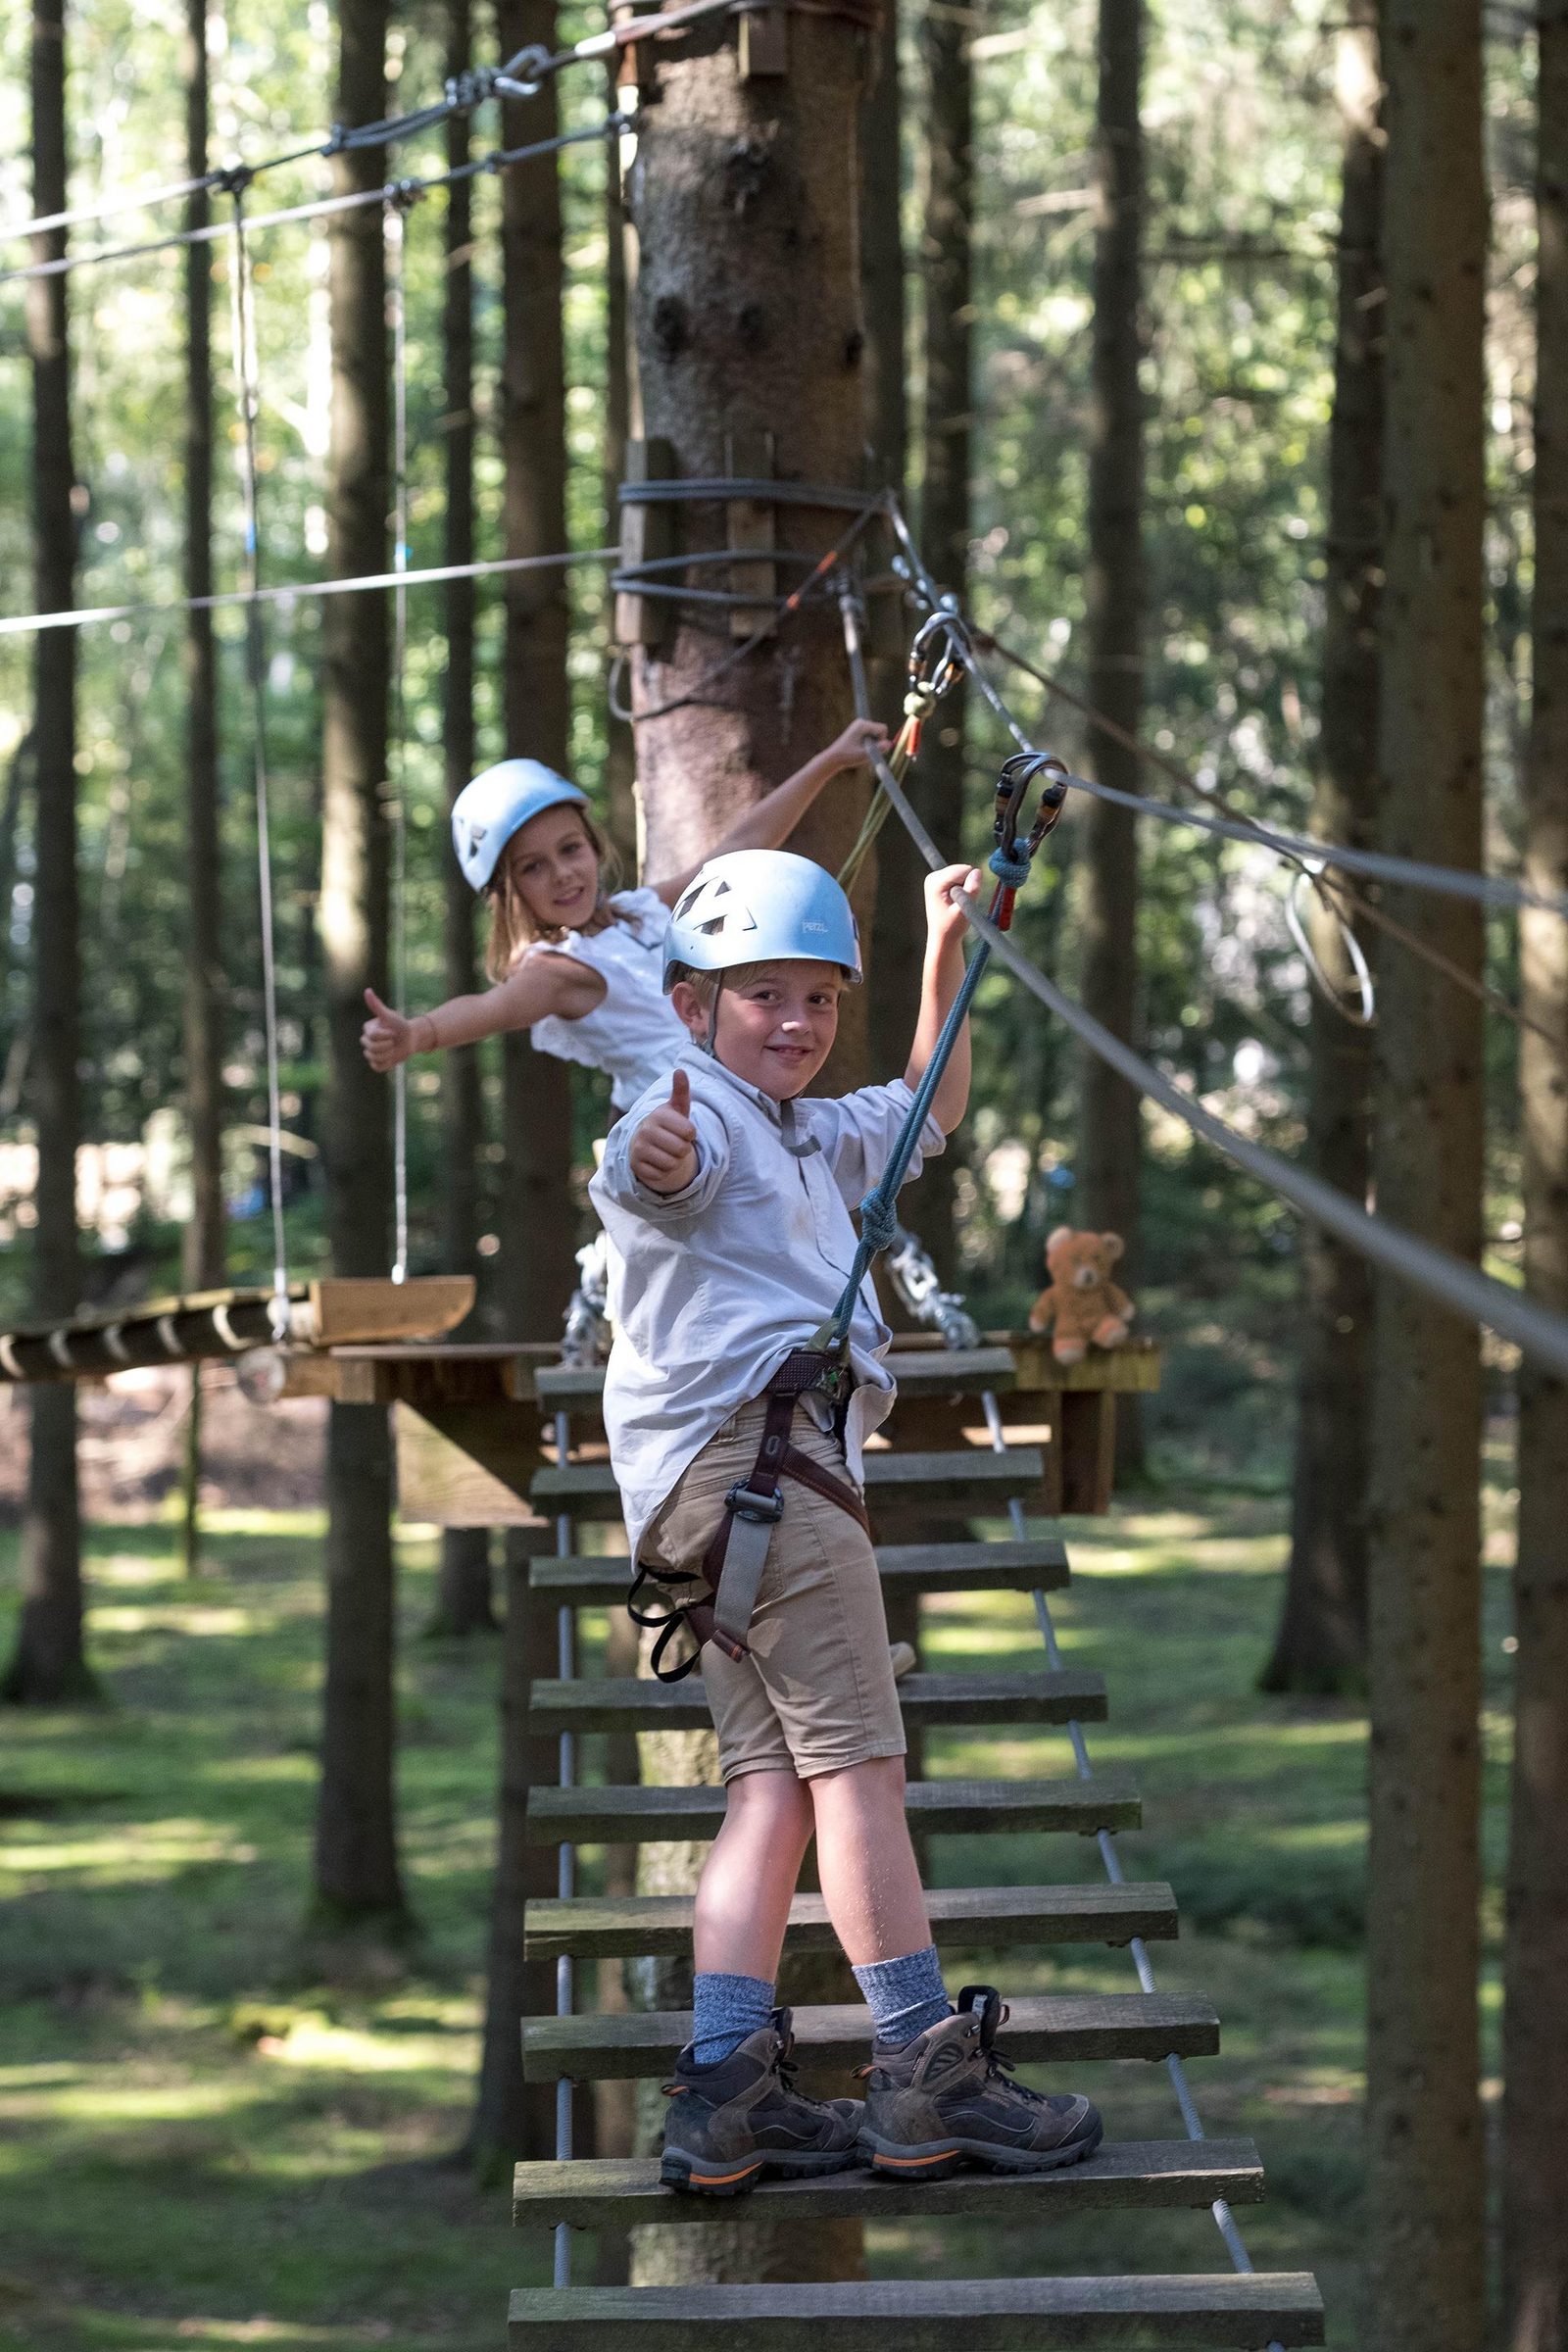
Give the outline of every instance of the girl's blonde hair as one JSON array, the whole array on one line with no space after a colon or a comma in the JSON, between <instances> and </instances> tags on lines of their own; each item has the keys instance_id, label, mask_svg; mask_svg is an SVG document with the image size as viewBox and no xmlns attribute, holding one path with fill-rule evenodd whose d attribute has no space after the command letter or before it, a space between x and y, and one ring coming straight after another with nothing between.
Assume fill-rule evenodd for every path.
<instances>
[{"instance_id":1,"label":"girl's blonde hair","mask_svg":"<svg viewBox=\"0 0 1568 2352\"><path fill-rule=\"evenodd\" d=\"M531 912L514 875L514 853L519 834L506 844L484 894L490 902L490 932L485 955L485 969L492 982L506 979L517 958L530 945L566 936L561 928L541 926ZM602 902L619 886L622 878L618 855L586 809L576 811L599 865ZM612 920L623 919L615 909L609 908Z\"/></svg>"}]
</instances>

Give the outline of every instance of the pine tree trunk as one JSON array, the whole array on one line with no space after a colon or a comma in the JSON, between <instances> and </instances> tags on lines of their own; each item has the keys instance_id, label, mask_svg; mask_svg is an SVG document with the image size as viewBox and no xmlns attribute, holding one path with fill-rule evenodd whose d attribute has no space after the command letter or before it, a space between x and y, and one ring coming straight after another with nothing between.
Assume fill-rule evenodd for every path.
<instances>
[{"instance_id":1,"label":"pine tree trunk","mask_svg":"<svg viewBox=\"0 0 1568 2352\"><path fill-rule=\"evenodd\" d=\"M1384 315L1379 248L1383 171L1379 0L1354 0L1351 23L1340 30L1336 83L1345 142L1335 397L1331 438L1321 755L1314 783L1312 831L1325 840L1370 845L1377 811L1378 584L1381 577ZM1366 1491L1372 1339L1372 1278L1365 1258L1310 1225L1301 1235L1303 1313L1291 1550L1282 1621L1262 1686L1269 1690L1341 1692L1364 1689L1366 1666ZM1353 1200L1365 1200L1370 1183L1371 1033L1348 1022L1311 992L1308 1160L1321 1176ZM1312 896L1305 906L1312 943L1330 980L1354 1003L1353 975L1341 932Z\"/></svg>"},{"instance_id":2,"label":"pine tree trunk","mask_svg":"<svg viewBox=\"0 0 1568 2352\"><path fill-rule=\"evenodd\" d=\"M975 22L966 10L928 6L921 20L927 109L921 260L924 395L921 558L939 584L966 602L971 522L972 354L973 73L969 52ZM896 912L884 978L877 984L895 1023L890 998L896 995L905 1039L885 1038L894 1068L907 1050L919 998L924 946L923 866L902 828L889 827L889 879L884 899ZM961 680L927 723L909 784L915 807L939 846L958 855L966 777L966 689ZM954 1285L956 1267L954 1222L956 1149L933 1165L901 1207L901 1214L925 1244L946 1286ZM877 407L889 396L878 370L872 384ZM876 189L885 210L889 192Z\"/></svg>"},{"instance_id":3,"label":"pine tree trunk","mask_svg":"<svg viewBox=\"0 0 1568 2352\"><path fill-rule=\"evenodd\" d=\"M221 1006L223 993L216 650L211 612L194 610L188 613L185 647L188 925L184 1035L194 1205L184 1238L183 1282L188 1291L221 1287L226 1273L226 1224L222 1178ZM211 251L195 244L186 253L185 588L192 600L212 595L213 404L211 343ZM205 0L188 0L186 39L186 139L188 174L199 179L208 170L208 72ZM186 226L199 231L210 219L210 195L202 188L186 202Z\"/></svg>"},{"instance_id":4,"label":"pine tree trunk","mask_svg":"<svg viewBox=\"0 0 1568 2352\"><path fill-rule=\"evenodd\" d=\"M635 384L631 362L629 302L634 273L634 240L625 204L619 155L613 146L606 152L606 326L604 489L605 507L604 545L613 544L618 530L618 492L625 475L627 442L641 424L634 421ZM638 874L639 847L635 748L631 723L616 716L607 703L604 797L609 836L628 880ZM612 107L617 104L618 60L611 61L606 98Z\"/></svg>"},{"instance_id":5,"label":"pine tree trunk","mask_svg":"<svg viewBox=\"0 0 1568 2352\"><path fill-rule=\"evenodd\" d=\"M446 481L443 564L463 566L474 561L473 479L474 433L471 233L471 182L459 179L446 192L443 335ZM443 1225L443 1266L451 1272L473 1271L476 1263L480 1157L483 1138L481 1073L476 1047L446 1053L441 1061ZM443 590L447 660L443 696L443 745L448 808L475 773L475 586L471 578L449 581ZM494 1628L488 1530L450 1527L442 1532L437 1604L430 1633L459 1638ZM444 992L449 998L472 992L476 984L473 895L453 857L443 858ZM470 0L448 0L446 69L449 79L466 73L471 61ZM447 125L447 168L461 171L469 159L469 118L457 113Z\"/></svg>"},{"instance_id":6,"label":"pine tree trunk","mask_svg":"<svg viewBox=\"0 0 1568 2352\"><path fill-rule=\"evenodd\" d=\"M505 550L509 558L561 552L566 545L562 220L558 159L550 155L511 169L502 178L504 308L502 409ZM506 1168L500 1271L512 1337L556 1337L574 1283L575 1221L570 1204L571 1093L569 1065L534 1051L525 1035L514 1033L505 1040ZM508 577L504 692L507 750L566 771L569 751L568 597L564 571L551 568ZM495 23L504 57L528 44L556 47L556 0L498 0ZM508 145L548 138L559 129L557 83L548 79L535 99L503 107L503 138Z\"/></svg>"},{"instance_id":7,"label":"pine tree trunk","mask_svg":"<svg viewBox=\"0 0 1568 2352\"><path fill-rule=\"evenodd\" d=\"M725 475L733 453L769 447L775 475L835 486L861 479L865 424L857 214L857 109L865 62L861 36L841 20L803 12L787 17L788 74L742 80L733 28L703 29L658 66L659 103L647 112L634 192L641 260L636 309L637 357L647 435L669 443L683 477ZM649 870L666 872L705 853L727 819L833 737L854 711L836 612L808 611L711 684L698 684L731 641L681 614L662 653L633 650L634 707L642 710L699 687L697 706L637 724ZM818 2278L863 2275L859 2224L787 2227L746 2216L635 2233L631 2278L639 2284L692 2280ZM830 867L839 863L858 826L865 793L830 787L791 844ZM645 1774L669 1781L712 1778L716 1759L711 1735L676 1735L644 1744ZM694 1886L703 1848L644 1848L638 1883L647 1891ZM857 1084L867 1074L863 992L854 992L828 1083ZM776 545L822 553L840 517L783 506L775 510ZM725 513L718 504L682 509L683 545L692 550L725 544ZM646 1971L656 2002L689 1999L690 1965ZM865 874L863 923L875 883ZM794 1978L782 1997L807 1997Z\"/></svg>"},{"instance_id":8,"label":"pine tree trunk","mask_svg":"<svg viewBox=\"0 0 1568 2352\"><path fill-rule=\"evenodd\" d=\"M1502 2199L1507 2352L1564 2352L1568 2345L1568 2263L1557 2184L1568 2135L1568 1722L1563 1693L1568 1685L1568 1387L1526 1366L1520 1371L1515 1712L1505 1960ZM1525 798L1525 878L1538 892L1568 892L1568 7L1549 0L1540 10L1538 363L1536 418L1534 690ZM1522 1009L1550 1037L1520 1033L1520 1091L1524 1134L1525 1285L1543 1302L1568 1312L1568 932L1558 917L1531 911L1521 916Z\"/></svg>"},{"instance_id":9,"label":"pine tree trunk","mask_svg":"<svg viewBox=\"0 0 1568 2352\"><path fill-rule=\"evenodd\" d=\"M34 653L35 826L33 1010L29 1080L38 1152L31 1307L39 1321L69 1317L79 1302L79 1266L75 1200L75 1162L80 1131L77 837L75 796L75 632L60 628L38 634ZM35 1387L29 1394L31 1442L21 1551L22 1611L16 1649L0 1690L9 1700L53 1704L89 1694L93 1684L84 1656L74 1387L65 1383ZM67 272L27 281L24 327L32 369L34 587L38 610L62 610L74 602L74 540ZM63 0L39 0L32 13L31 84L34 212L50 216L67 206L66 71ZM53 261L66 251L64 230L33 237L33 261Z\"/></svg>"},{"instance_id":10,"label":"pine tree trunk","mask_svg":"<svg viewBox=\"0 0 1568 2352\"><path fill-rule=\"evenodd\" d=\"M325 1123L329 1229L335 1269L345 1275L384 1275L389 1262L392 1179L388 1092L360 1051L365 987L385 985L389 927L386 794L389 628L385 598L364 595L330 599L324 609L323 809L320 921L331 1045L331 1085ZM325 1474L328 1506L326 1673L314 1887L318 1911L327 1922L397 1926L403 1917L394 1807L392 1451L385 1407L332 1403ZM330 563L334 574L374 573L388 568L389 432L383 221L373 204L332 218L329 275L333 371L329 480ZM384 115L387 0L340 0L341 62L336 117L350 126ZM334 182L340 193L379 185L384 158L368 149L334 158Z\"/></svg>"},{"instance_id":11,"label":"pine tree trunk","mask_svg":"<svg viewBox=\"0 0 1568 2352\"><path fill-rule=\"evenodd\" d=\"M1144 0L1101 0L1095 179L1097 191L1086 603L1088 691L1092 703L1135 738L1142 725L1145 583L1142 539L1144 423L1140 369L1143 336L1141 271L1144 179L1141 105ZM1138 823L1131 811L1092 801L1083 822L1083 1003L1114 1035L1132 1041L1138 1029ZM1139 1098L1100 1057L1086 1054L1081 1064L1081 1135L1072 1219L1080 1228L1116 1231L1127 1244L1124 1280L1137 1287L1142 1133ZM1096 779L1125 793L1141 791L1141 764L1133 750L1093 729L1090 742ZM1124 1475L1142 1466L1141 1421L1135 1396L1118 1399L1117 1467Z\"/></svg>"},{"instance_id":12,"label":"pine tree trunk","mask_svg":"<svg viewBox=\"0 0 1568 2352\"><path fill-rule=\"evenodd\" d=\"M1478 2083L1480 1363L1476 1329L1384 1277L1377 1279L1369 1556L1371 1715L1368 1896L1369 2338L1383 2352L1473 2352L1485 2333L1483 2144ZM1483 666L1483 313L1487 229L1481 138L1481 22L1476 0L1390 0L1386 22L1387 539L1379 730L1383 847L1465 869L1481 865ZM1378 1025L1374 1149L1381 1214L1470 1261L1480 1256L1483 1119L1481 1008L1412 956L1385 956ZM1460 902L1391 889L1386 900L1394 916L1472 974L1481 969L1479 910Z\"/></svg>"}]
</instances>

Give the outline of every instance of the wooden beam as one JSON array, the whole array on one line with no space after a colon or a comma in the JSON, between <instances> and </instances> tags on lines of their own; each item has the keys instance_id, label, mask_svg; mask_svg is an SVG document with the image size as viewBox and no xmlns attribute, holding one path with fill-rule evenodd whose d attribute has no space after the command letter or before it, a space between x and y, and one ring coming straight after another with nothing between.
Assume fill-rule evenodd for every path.
<instances>
[{"instance_id":1,"label":"wooden beam","mask_svg":"<svg viewBox=\"0 0 1568 2352\"><path fill-rule=\"evenodd\" d=\"M739 69L742 79L781 78L789 74L789 57L787 11L781 6L753 6L741 15L739 24ZM744 472L745 467L732 467L731 471Z\"/></svg>"},{"instance_id":2,"label":"wooden beam","mask_svg":"<svg viewBox=\"0 0 1568 2352\"><path fill-rule=\"evenodd\" d=\"M504 1402L431 1405L419 1411L403 1402L395 1405L399 1514L407 1521L446 1527L543 1527L547 1524L528 1501L528 1491L542 1458L537 1415Z\"/></svg>"}]
</instances>

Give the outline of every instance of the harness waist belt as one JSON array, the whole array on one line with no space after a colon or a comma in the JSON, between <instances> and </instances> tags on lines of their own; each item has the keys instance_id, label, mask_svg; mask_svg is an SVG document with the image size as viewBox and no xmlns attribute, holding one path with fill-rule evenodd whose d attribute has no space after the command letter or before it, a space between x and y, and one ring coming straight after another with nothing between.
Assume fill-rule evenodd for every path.
<instances>
[{"instance_id":1,"label":"harness waist belt","mask_svg":"<svg viewBox=\"0 0 1568 2352\"><path fill-rule=\"evenodd\" d=\"M764 1431L751 1475L732 1486L725 1498L724 1513L703 1555L700 1573L708 1591L703 1598L675 1603L669 1611L655 1616L634 1606L638 1588L650 1577L665 1583L696 1580L653 1571L639 1563L627 1607L635 1623L662 1628L651 1661L655 1677L667 1683L681 1680L697 1666L702 1648L710 1641L735 1662L750 1654L747 1640L773 1531L786 1510L779 1480L789 1476L847 1512L870 1535L869 1521L860 1493L847 1481L837 1478L790 1441L794 1412L802 1395L820 1386L835 1359L819 1349L794 1349L765 1387ZM689 1629L697 1647L673 1668L663 1666L664 1653L682 1623Z\"/></svg>"}]
</instances>

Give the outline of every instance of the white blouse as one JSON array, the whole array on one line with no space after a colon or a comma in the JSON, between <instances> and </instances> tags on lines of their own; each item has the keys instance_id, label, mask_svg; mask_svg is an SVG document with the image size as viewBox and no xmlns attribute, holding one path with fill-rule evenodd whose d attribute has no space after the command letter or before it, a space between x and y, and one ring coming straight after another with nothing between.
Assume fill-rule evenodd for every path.
<instances>
[{"instance_id":1,"label":"white blouse","mask_svg":"<svg viewBox=\"0 0 1568 2352\"><path fill-rule=\"evenodd\" d=\"M614 894L608 903L620 918L590 934L571 933L558 941L543 941L531 952L564 954L601 974L607 991L596 1007L575 1020L551 1014L531 1025L532 1044L553 1056L603 1070L612 1078L612 1102L618 1115L650 1086L667 1073L689 1035L661 987L668 909L653 889L639 888Z\"/></svg>"}]
</instances>

